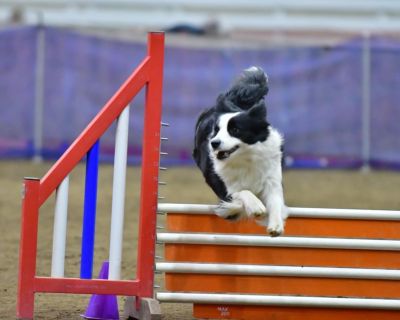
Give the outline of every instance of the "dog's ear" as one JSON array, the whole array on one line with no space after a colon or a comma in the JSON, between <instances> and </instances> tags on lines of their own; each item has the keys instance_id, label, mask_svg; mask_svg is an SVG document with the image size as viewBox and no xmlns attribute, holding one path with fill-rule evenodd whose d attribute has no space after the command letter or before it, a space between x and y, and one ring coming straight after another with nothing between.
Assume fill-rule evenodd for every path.
<instances>
[{"instance_id":1,"label":"dog's ear","mask_svg":"<svg viewBox=\"0 0 400 320\"><path fill-rule=\"evenodd\" d=\"M260 119L265 119L267 114L266 107L264 99L261 99L261 100L252 106L247 112L250 117Z\"/></svg>"},{"instance_id":2,"label":"dog's ear","mask_svg":"<svg viewBox=\"0 0 400 320\"><path fill-rule=\"evenodd\" d=\"M224 94L222 94L217 98L217 102L216 111L220 113L227 113L238 112L242 111L239 107L234 104L233 102L226 98Z\"/></svg>"}]
</instances>

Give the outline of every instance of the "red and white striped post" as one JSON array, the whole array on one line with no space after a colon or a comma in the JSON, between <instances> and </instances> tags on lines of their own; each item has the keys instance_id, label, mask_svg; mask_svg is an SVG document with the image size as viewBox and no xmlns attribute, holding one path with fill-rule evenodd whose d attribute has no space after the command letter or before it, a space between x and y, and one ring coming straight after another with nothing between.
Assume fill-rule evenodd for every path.
<instances>
[{"instance_id":1,"label":"red and white striped post","mask_svg":"<svg viewBox=\"0 0 400 320\"><path fill-rule=\"evenodd\" d=\"M164 52L164 35L161 31L148 34L149 47L147 55L138 67L83 131L42 179L30 178L25 179L22 211L18 290L17 305L17 319L32 319L34 310L34 296L36 292L85 294L111 294L137 297L136 311L141 311L139 306L147 306L142 302L153 298L154 268L158 182L160 138L163 66ZM70 172L121 114L135 96L146 85L145 122L143 144L143 157L140 217L137 270L138 269L137 279L133 280L109 279L111 280L93 279L65 278L57 272L57 277L42 277L36 276L36 265L38 220L40 207L57 189ZM63 260L59 269L63 270Z\"/></svg>"}]
</instances>

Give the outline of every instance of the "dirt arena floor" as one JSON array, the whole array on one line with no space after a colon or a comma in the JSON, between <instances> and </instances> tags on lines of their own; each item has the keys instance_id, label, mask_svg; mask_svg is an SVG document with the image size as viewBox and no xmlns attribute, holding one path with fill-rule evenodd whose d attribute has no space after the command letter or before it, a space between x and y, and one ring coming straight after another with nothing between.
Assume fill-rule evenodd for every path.
<instances>
[{"instance_id":1,"label":"dirt arena floor","mask_svg":"<svg viewBox=\"0 0 400 320\"><path fill-rule=\"evenodd\" d=\"M354 171L309 171L291 170L284 173L285 192L288 205L295 206L369 208L374 209L400 209L400 172L381 171L364 174ZM15 311L20 223L20 202L23 176L41 177L52 163L34 164L29 162L3 161L0 165L0 302L0 319L15 319ZM173 168L161 174L161 180L168 182L168 186L161 186L160 195L165 196L167 202L200 203L215 203L216 199L205 184L198 171L193 168ZM83 199L84 167L80 164L71 175L69 203L68 233L66 259L66 277L77 277L79 273L82 209ZM123 279L134 279L135 272L137 220L140 168L129 167L128 171L123 256ZM100 168L95 259L95 274L97 275L102 261L107 259L109 244L109 229L111 204L112 166L104 165ZM79 315L84 312L90 296L80 295L39 294L36 299L35 312L35 319L80 319ZM54 196L41 208L37 265L39 275L49 275L51 259L52 231L54 207ZM181 320L192 319L190 305L172 304L163 304L163 320ZM120 298L120 310L123 306L123 298ZM158 248L158 253L162 256L162 248ZM158 277L157 282L161 283L162 279Z\"/></svg>"}]
</instances>

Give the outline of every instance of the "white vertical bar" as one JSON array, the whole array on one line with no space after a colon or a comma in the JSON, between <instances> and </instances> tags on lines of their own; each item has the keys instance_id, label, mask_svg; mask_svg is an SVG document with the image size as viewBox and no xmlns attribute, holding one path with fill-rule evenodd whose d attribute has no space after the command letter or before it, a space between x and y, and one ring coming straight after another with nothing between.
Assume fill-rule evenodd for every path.
<instances>
[{"instance_id":1,"label":"white vertical bar","mask_svg":"<svg viewBox=\"0 0 400 320\"><path fill-rule=\"evenodd\" d=\"M363 165L362 169L365 173L369 171L370 151L370 113L371 109L370 94L370 86L371 64L371 57L370 36L369 32L365 32L363 36L362 63L362 155Z\"/></svg>"},{"instance_id":2,"label":"white vertical bar","mask_svg":"<svg viewBox=\"0 0 400 320\"><path fill-rule=\"evenodd\" d=\"M45 31L44 27L40 24L38 28L38 31L36 47L36 57L35 80L35 94L34 117L34 153L33 162L42 162L42 157L41 153L43 146L43 120L44 98L44 80L45 58Z\"/></svg>"},{"instance_id":3,"label":"white vertical bar","mask_svg":"<svg viewBox=\"0 0 400 320\"><path fill-rule=\"evenodd\" d=\"M128 136L129 122L129 106L127 106L120 115L117 122L114 167L113 185L111 225L110 240L109 269L109 280L116 280L120 279L121 269L122 242L123 236L124 209L127 159Z\"/></svg>"},{"instance_id":4,"label":"white vertical bar","mask_svg":"<svg viewBox=\"0 0 400 320\"><path fill-rule=\"evenodd\" d=\"M53 238L52 264L51 269L51 277L64 277L64 272L66 240L67 219L68 205L69 181L69 176L67 176L58 187L56 194L55 215L54 219Z\"/></svg>"}]
</instances>

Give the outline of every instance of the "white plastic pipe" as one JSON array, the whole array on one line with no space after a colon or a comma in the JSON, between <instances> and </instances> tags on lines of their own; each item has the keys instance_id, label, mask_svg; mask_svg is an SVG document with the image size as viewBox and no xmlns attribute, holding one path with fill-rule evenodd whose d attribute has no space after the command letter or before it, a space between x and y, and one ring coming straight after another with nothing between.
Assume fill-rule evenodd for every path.
<instances>
[{"instance_id":1,"label":"white plastic pipe","mask_svg":"<svg viewBox=\"0 0 400 320\"><path fill-rule=\"evenodd\" d=\"M206 234L196 233L157 233L157 241L165 243L186 244L198 244L221 245L244 246L280 247L307 248L341 249L368 250L377 250L400 251L400 241L396 240L383 240L361 239L333 238L286 237L276 237L276 238L265 236L226 234L214 234L210 233Z\"/></svg>"},{"instance_id":2,"label":"white plastic pipe","mask_svg":"<svg viewBox=\"0 0 400 320\"><path fill-rule=\"evenodd\" d=\"M289 210L289 217L316 218L339 219L367 220L400 220L400 211L390 210L378 210L356 209L348 209L326 208L312 208L290 207Z\"/></svg>"},{"instance_id":3,"label":"white plastic pipe","mask_svg":"<svg viewBox=\"0 0 400 320\"><path fill-rule=\"evenodd\" d=\"M289 207L289 217L315 218L348 219L371 220L400 220L400 211L390 210L377 210L355 209L320 208ZM158 203L158 212L173 213L198 214L213 214L213 212L217 207L217 205L195 204L173 203Z\"/></svg>"},{"instance_id":4,"label":"white plastic pipe","mask_svg":"<svg viewBox=\"0 0 400 320\"><path fill-rule=\"evenodd\" d=\"M400 309L400 300L388 299L379 299L345 298L316 297L286 296L251 295L247 294L219 294L201 293L167 292L158 292L156 295L157 300L164 302L179 302L194 303L217 304L226 304L233 305L237 304L244 305L282 306L305 307L316 307L341 308L384 309Z\"/></svg>"},{"instance_id":5,"label":"white plastic pipe","mask_svg":"<svg viewBox=\"0 0 400 320\"><path fill-rule=\"evenodd\" d=\"M156 270L161 272L174 273L214 274L233 275L246 275L290 277L306 277L329 278L369 279L394 280L400 280L400 270L386 269L347 268L323 267L280 266L243 264L229 264L207 263L184 263L156 262Z\"/></svg>"},{"instance_id":6,"label":"white plastic pipe","mask_svg":"<svg viewBox=\"0 0 400 320\"><path fill-rule=\"evenodd\" d=\"M197 204L175 203L158 203L158 211L160 212L171 213L177 213L198 214L212 214L214 210L219 206L215 205Z\"/></svg>"},{"instance_id":7,"label":"white plastic pipe","mask_svg":"<svg viewBox=\"0 0 400 320\"><path fill-rule=\"evenodd\" d=\"M51 268L51 277L64 277L65 254L66 246L66 236L67 224L68 204L69 182L69 176L67 176L62 182L57 189L56 194L55 214L54 218L53 237L52 263Z\"/></svg>"},{"instance_id":8,"label":"white plastic pipe","mask_svg":"<svg viewBox=\"0 0 400 320\"><path fill-rule=\"evenodd\" d=\"M109 279L114 280L119 280L121 276L121 263L124 216L125 194L127 158L129 119L129 105L122 112L117 120L116 139L114 165L113 185L112 204L111 222L110 241L109 264Z\"/></svg>"}]
</instances>

